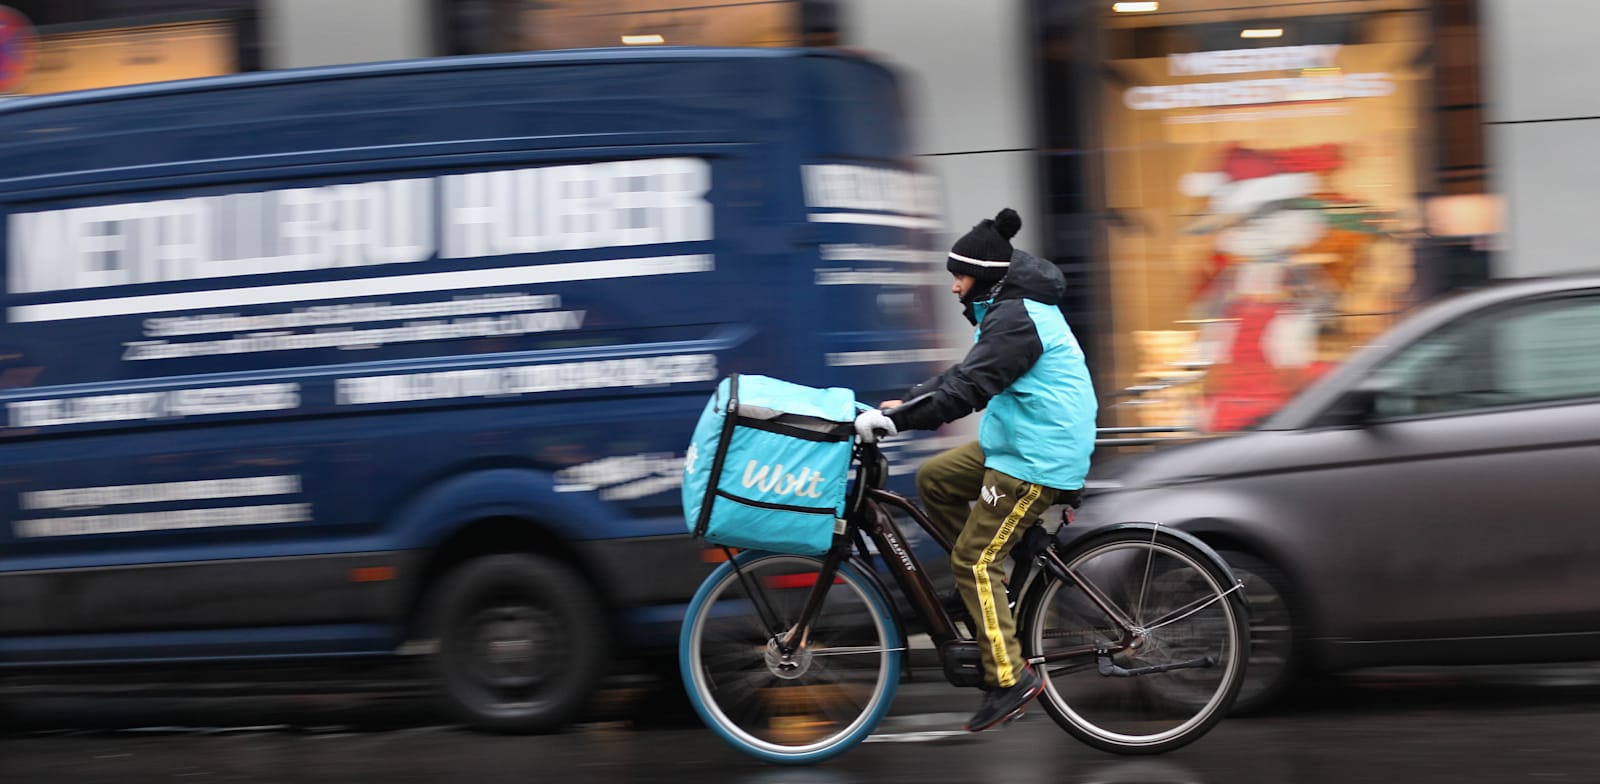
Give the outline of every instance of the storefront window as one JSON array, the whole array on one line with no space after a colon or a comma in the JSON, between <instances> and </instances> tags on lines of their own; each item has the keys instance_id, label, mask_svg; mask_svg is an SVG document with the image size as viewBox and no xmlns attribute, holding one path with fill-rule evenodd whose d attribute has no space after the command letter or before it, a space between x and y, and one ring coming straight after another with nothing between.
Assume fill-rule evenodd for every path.
<instances>
[{"instance_id":1,"label":"storefront window","mask_svg":"<svg viewBox=\"0 0 1600 784\"><path fill-rule=\"evenodd\" d=\"M239 70L237 32L232 19L201 19L51 32L40 36L35 66L22 92L39 94L229 74Z\"/></svg>"},{"instance_id":2,"label":"storefront window","mask_svg":"<svg viewBox=\"0 0 1600 784\"><path fill-rule=\"evenodd\" d=\"M1436 91L1436 4L1423 0L1364 0L1360 2L1241 2L1237 0L1175 0L1133 6L1156 11L1126 14L1100 2L1095 32L1063 31L1045 45L1046 69L1065 39L1079 70L1092 58L1094 77L1071 98L1087 106L1078 121L1095 150L1093 214L1101 228L1099 272L1108 301L1105 329L1112 360L1097 369L1116 388L1161 388L1135 405L1115 407L1111 424L1176 426L1215 431L1243 428L1275 410L1292 394L1380 332L1424 293L1417 278L1419 257L1437 255L1426 228L1430 208L1483 206L1439 199L1442 164L1436 151L1440 105ZM1071 191L1052 177L1052 192Z\"/></svg>"},{"instance_id":3,"label":"storefront window","mask_svg":"<svg viewBox=\"0 0 1600 784\"><path fill-rule=\"evenodd\" d=\"M444 0L444 12L451 39L450 52L458 54L639 45L758 46L827 45L835 41L833 0L640 0Z\"/></svg>"},{"instance_id":4,"label":"storefront window","mask_svg":"<svg viewBox=\"0 0 1600 784\"><path fill-rule=\"evenodd\" d=\"M229 74L260 69L260 39L256 0L0 0L30 21L37 35L27 73L14 91L25 94L41 94Z\"/></svg>"}]
</instances>

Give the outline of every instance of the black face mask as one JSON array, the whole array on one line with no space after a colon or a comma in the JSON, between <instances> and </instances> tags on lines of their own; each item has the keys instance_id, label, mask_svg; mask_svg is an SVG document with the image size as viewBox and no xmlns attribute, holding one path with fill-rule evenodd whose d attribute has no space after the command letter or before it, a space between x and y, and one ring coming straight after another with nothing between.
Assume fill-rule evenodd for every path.
<instances>
[{"instance_id":1,"label":"black face mask","mask_svg":"<svg viewBox=\"0 0 1600 784\"><path fill-rule=\"evenodd\" d=\"M976 326L978 322L975 310L975 305L993 298L1002 279L996 279L991 281L976 280L973 286L961 300L963 307L963 316L971 325Z\"/></svg>"},{"instance_id":2,"label":"black face mask","mask_svg":"<svg viewBox=\"0 0 1600 784\"><path fill-rule=\"evenodd\" d=\"M991 299L1003 277L1001 278L988 279L976 278L974 284L960 300L965 305L969 306L974 303Z\"/></svg>"}]
</instances>

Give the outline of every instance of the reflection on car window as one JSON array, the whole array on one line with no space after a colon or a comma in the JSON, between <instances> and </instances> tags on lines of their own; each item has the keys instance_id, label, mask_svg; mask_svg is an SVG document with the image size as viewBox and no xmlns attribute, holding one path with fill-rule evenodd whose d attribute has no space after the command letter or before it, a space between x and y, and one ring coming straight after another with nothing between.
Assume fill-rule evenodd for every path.
<instances>
[{"instance_id":1,"label":"reflection on car window","mask_svg":"<svg viewBox=\"0 0 1600 784\"><path fill-rule=\"evenodd\" d=\"M1600 396L1600 296L1547 301L1490 312L1459 321L1416 342L1377 370L1375 374L1385 391L1378 400L1378 415L1387 419L1558 400Z\"/></svg>"}]
</instances>

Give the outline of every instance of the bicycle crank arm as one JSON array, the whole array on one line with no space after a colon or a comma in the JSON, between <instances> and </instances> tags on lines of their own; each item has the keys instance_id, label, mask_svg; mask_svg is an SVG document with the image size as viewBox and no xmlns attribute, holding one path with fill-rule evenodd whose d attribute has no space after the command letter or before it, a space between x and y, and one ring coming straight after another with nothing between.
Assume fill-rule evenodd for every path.
<instances>
[{"instance_id":1,"label":"bicycle crank arm","mask_svg":"<svg viewBox=\"0 0 1600 784\"><path fill-rule=\"evenodd\" d=\"M1207 668L1215 666L1217 662L1213 657L1207 656L1185 661L1130 668L1124 668L1114 663L1109 654L1101 654L1097 657L1098 671L1100 675L1108 677L1134 677L1188 668Z\"/></svg>"}]
</instances>

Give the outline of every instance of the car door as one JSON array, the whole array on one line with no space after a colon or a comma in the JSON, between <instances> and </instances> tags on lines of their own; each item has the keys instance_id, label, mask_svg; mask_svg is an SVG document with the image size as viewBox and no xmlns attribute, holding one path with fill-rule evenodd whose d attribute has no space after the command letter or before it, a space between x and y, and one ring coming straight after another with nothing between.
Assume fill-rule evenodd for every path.
<instances>
[{"instance_id":1,"label":"car door","mask_svg":"<svg viewBox=\"0 0 1600 784\"><path fill-rule=\"evenodd\" d=\"M1460 318L1400 349L1356 385L1379 389L1370 415L1361 425L1329 424L1292 434L1293 452L1310 461L1270 482L1278 502L1303 511L1310 521L1299 543L1322 583L1340 588L1319 598L1329 636L1364 641L1600 632L1600 537L1593 526L1600 503L1600 296L1560 296L1501 305Z\"/></svg>"}]
</instances>

